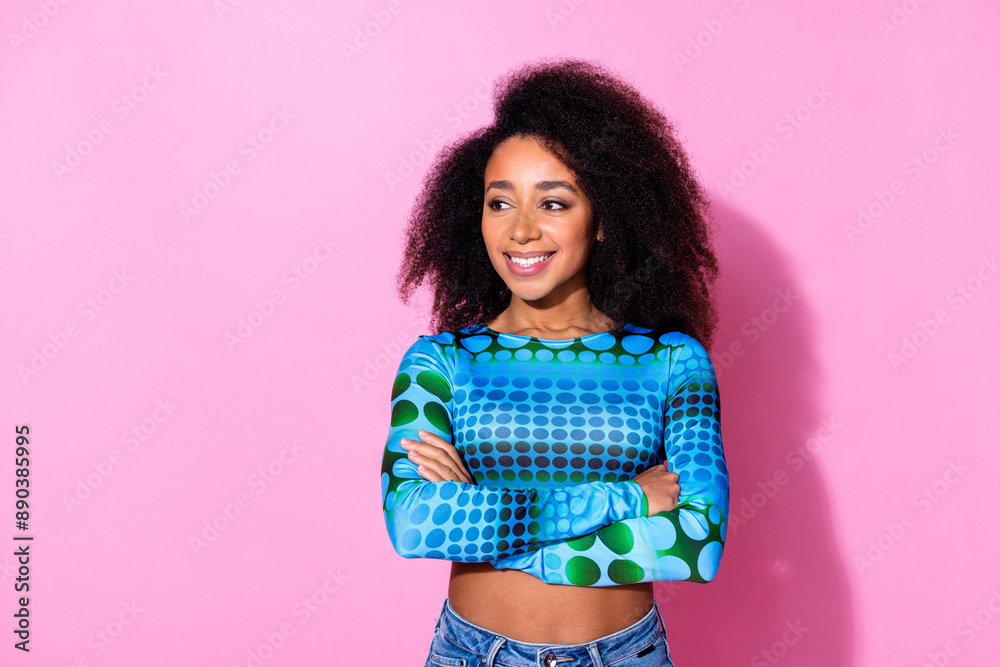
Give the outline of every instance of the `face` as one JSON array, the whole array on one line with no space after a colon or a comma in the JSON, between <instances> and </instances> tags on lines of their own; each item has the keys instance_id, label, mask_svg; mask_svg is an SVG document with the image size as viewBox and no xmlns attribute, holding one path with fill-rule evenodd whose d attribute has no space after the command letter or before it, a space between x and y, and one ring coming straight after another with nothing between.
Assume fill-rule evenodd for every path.
<instances>
[{"instance_id":1,"label":"face","mask_svg":"<svg viewBox=\"0 0 1000 667\"><path fill-rule=\"evenodd\" d=\"M514 136L497 146L487 164L484 177L485 191L482 219L482 235L492 264L516 298L555 305L587 289L586 264L599 233L592 232L592 214L589 202L578 185L574 173L535 138Z\"/></svg>"}]
</instances>

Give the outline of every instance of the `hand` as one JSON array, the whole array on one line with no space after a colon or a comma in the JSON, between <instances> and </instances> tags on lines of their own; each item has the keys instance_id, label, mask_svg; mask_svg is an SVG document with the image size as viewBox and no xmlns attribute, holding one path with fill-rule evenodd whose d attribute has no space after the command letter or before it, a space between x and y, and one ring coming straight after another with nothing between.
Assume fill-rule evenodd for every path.
<instances>
[{"instance_id":1,"label":"hand","mask_svg":"<svg viewBox=\"0 0 1000 667\"><path fill-rule=\"evenodd\" d=\"M450 442L423 430L417 432L423 440L401 439L400 446L408 451L408 458L419 466L418 471L420 475L429 481L456 481L473 484L472 479L455 447Z\"/></svg>"},{"instance_id":2,"label":"hand","mask_svg":"<svg viewBox=\"0 0 1000 667\"><path fill-rule=\"evenodd\" d=\"M639 483L647 497L648 505L648 516L671 510L677 505L680 493L679 474L669 471L667 461L662 464L654 465L631 479Z\"/></svg>"}]
</instances>

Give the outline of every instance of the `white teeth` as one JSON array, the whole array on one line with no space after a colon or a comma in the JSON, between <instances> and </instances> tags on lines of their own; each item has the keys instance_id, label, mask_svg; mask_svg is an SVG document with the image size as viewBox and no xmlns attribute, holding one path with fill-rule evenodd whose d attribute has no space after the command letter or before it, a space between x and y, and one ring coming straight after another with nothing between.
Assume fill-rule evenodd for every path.
<instances>
[{"instance_id":1,"label":"white teeth","mask_svg":"<svg viewBox=\"0 0 1000 667\"><path fill-rule=\"evenodd\" d=\"M548 255L525 259L509 256L512 262L518 265L523 267L527 267L535 264L539 262L547 259L552 256L553 253L548 254Z\"/></svg>"}]
</instances>

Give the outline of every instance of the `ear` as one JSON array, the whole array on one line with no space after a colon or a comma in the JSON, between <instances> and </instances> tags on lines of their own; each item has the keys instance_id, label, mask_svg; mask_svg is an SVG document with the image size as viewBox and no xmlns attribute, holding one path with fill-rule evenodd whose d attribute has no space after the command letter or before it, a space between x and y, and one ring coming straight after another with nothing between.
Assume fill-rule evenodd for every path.
<instances>
[{"instance_id":1,"label":"ear","mask_svg":"<svg viewBox=\"0 0 1000 667\"><path fill-rule=\"evenodd\" d=\"M599 222L598 227L598 229L596 237L596 240L600 242L604 240L603 229L602 225Z\"/></svg>"}]
</instances>

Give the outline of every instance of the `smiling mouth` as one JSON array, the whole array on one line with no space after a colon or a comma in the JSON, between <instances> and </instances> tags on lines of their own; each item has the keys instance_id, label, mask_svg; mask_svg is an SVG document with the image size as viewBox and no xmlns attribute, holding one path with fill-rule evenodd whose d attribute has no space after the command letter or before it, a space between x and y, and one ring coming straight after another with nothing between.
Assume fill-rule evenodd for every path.
<instances>
[{"instance_id":1,"label":"smiling mouth","mask_svg":"<svg viewBox=\"0 0 1000 667\"><path fill-rule=\"evenodd\" d=\"M513 263L521 267L526 268L542 262L546 261L554 255L554 252L544 255L525 259L511 256L505 253L505 256Z\"/></svg>"}]
</instances>

